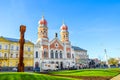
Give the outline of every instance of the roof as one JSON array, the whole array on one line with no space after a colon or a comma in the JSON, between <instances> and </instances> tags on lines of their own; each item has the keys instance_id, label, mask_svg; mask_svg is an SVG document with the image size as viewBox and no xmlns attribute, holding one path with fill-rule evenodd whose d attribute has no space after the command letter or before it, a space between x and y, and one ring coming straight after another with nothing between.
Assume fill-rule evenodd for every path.
<instances>
[{"instance_id":1,"label":"roof","mask_svg":"<svg viewBox=\"0 0 120 80\"><path fill-rule=\"evenodd\" d=\"M2 37L7 40L13 42L19 42L19 39L14 38L10 38L1 36L0 37ZM25 40L25 43L29 42L32 43L31 41L27 40Z\"/></svg>"},{"instance_id":2,"label":"roof","mask_svg":"<svg viewBox=\"0 0 120 80\"><path fill-rule=\"evenodd\" d=\"M77 46L73 46L71 47L75 50L88 51Z\"/></svg>"}]
</instances>

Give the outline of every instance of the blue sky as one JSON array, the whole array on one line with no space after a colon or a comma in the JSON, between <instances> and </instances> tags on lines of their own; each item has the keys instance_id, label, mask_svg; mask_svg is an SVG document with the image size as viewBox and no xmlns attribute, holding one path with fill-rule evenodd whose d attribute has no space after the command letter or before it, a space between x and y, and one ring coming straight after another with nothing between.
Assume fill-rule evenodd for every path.
<instances>
[{"instance_id":1,"label":"blue sky","mask_svg":"<svg viewBox=\"0 0 120 80\"><path fill-rule=\"evenodd\" d=\"M120 1L118 0L1 0L0 5L0 36L19 38L19 27L22 23L23 24L27 26L27 29L25 34L25 38L35 43L37 39L37 34L38 22L41 18L43 14L48 23L49 33L49 38L51 41L54 37L55 32L59 33L62 23L63 19L65 23L68 26L70 35L70 40L72 44L73 45L78 46L87 50L90 57L91 58L95 58L104 59L104 49L106 48L108 56L113 57L120 57Z\"/></svg>"}]
</instances>

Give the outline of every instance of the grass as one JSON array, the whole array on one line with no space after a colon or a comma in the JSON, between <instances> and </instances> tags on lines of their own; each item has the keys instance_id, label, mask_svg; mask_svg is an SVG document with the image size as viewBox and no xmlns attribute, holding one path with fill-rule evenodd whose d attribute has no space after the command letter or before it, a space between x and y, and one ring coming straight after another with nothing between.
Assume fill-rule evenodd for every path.
<instances>
[{"instance_id":1,"label":"grass","mask_svg":"<svg viewBox=\"0 0 120 80\"><path fill-rule=\"evenodd\" d=\"M59 77L55 76L51 76L42 74L35 73L31 73L23 72L25 73L21 72L22 73L14 72L1 72L0 75L0 80L75 80L77 79L69 78Z\"/></svg>"},{"instance_id":2,"label":"grass","mask_svg":"<svg viewBox=\"0 0 120 80\"><path fill-rule=\"evenodd\" d=\"M48 73L53 75L49 75L36 73L20 72L22 73L18 72L20 73L16 72L1 72L0 75L0 80L77 80L83 78L81 77L87 78L91 78L92 80L96 80L95 76L96 77L99 77L97 76L102 77L98 80L101 80L103 76L104 77L113 77L119 74L120 74L120 68L115 68L111 69L91 69L75 70L70 70L58 71ZM62 75L60 76L58 76L58 75ZM55 75L56 75L57 75L56 77Z\"/></svg>"},{"instance_id":3,"label":"grass","mask_svg":"<svg viewBox=\"0 0 120 80\"><path fill-rule=\"evenodd\" d=\"M119 74L120 74L120 68L116 68L114 69L91 69L77 70L69 70L54 72L49 72L52 74L59 75L72 76L92 76L96 77L94 76L107 77L113 77Z\"/></svg>"}]
</instances>

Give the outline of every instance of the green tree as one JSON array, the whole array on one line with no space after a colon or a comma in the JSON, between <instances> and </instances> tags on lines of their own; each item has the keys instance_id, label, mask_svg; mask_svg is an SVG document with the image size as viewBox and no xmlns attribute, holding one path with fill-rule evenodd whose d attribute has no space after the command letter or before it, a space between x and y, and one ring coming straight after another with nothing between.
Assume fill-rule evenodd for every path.
<instances>
[{"instance_id":1,"label":"green tree","mask_svg":"<svg viewBox=\"0 0 120 80\"><path fill-rule=\"evenodd\" d=\"M118 60L114 58L110 58L108 61L109 66L110 65L114 65L118 66L119 61Z\"/></svg>"}]
</instances>

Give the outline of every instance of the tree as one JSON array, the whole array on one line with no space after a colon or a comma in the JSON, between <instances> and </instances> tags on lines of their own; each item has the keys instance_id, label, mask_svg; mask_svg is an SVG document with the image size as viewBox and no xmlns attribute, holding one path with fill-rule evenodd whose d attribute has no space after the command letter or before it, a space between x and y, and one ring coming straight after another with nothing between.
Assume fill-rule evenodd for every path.
<instances>
[{"instance_id":1,"label":"tree","mask_svg":"<svg viewBox=\"0 0 120 80\"><path fill-rule=\"evenodd\" d=\"M110 58L108 61L109 66L110 65L114 65L118 66L119 62L118 60L114 58Z\"/></svg>"},{"instance_id":2,"label":"tree","mask_svg":"<svg viewBox=\"0 0 120 80\"><path fill-rule=\"evenodd\" d=\"M89 68L95 68L95 61L93 60L92 59L89 63Z\"/></svg>"}]
</instances>

